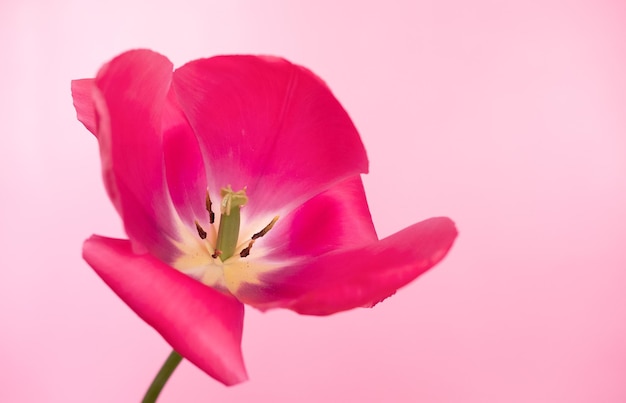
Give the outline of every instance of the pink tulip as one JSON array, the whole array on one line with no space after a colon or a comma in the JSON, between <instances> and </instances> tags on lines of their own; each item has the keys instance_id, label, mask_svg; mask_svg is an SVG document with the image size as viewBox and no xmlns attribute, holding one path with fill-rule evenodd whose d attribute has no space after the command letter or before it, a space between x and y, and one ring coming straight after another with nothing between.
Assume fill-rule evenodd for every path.
<instances>
[{"instance_id":1,"label":"pink tulip","mask_svg":"<svg viewBox=\"0 0 626 403\"><path fill-rule=\"evenodd\" d=\"M101 68L96 78L73 81L72 93L79 120L98 138L105 188L122 219L129 241L93 236L84 243L83 256L96 272L136 313L159 332L176 351L216 379L229 386L247 380L241 349L244 303L262 310L279 307L310 315L326 315L358 307L372 307L432 267L446 255L457 234L453 221L445 217L427 219L379 241L373 226L360 177L368 168L368 160L358 133L344 109L321 80L305 68L276 57L223 56L193 61L174 71L170 60L149 50L135 50L120 55Z\"/></svg>"}]
</instances>

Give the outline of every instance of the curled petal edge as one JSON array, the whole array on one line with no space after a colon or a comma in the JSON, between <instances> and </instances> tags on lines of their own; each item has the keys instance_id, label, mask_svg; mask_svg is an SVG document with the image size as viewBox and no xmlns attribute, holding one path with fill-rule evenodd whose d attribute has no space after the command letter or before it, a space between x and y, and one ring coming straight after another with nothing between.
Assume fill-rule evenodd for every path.
<instances>
[{"instance_id":1,"label":"curled petal edge","mask_svg":"<svg viewBox=\"0 0 626 403\"><path fill-rule=\"evenodd\" d=\"M73 99L73 103L76 110L78 120L95 136L97 136L97 120L96 111L92 95L95 88L95 79L80 79L71 81L71 91Z\"/></svg>"}]
</instances>

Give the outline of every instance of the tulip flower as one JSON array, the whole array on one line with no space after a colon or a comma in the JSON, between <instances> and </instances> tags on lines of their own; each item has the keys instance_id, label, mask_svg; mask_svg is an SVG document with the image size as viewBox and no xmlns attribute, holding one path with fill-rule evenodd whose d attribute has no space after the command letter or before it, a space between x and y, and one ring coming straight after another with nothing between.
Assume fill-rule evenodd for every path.
<instances>
[{"instance_id":1,"label":"tulip flower","mask_svg":"<svg viewBox=\"0 0 626 403\"><path fill-rule=\"evenodd\" d=\"M85 241L82 254L90 266L127 305L160 333L176 352L222 383L232 385L247 380L241 349L244 303L261 310L283 308L307 315L327 315L359 307L372 307L438 263L447 254L457 234L453 221L444 217L426 219L379 241L372 222L360 176L369 170L365 148L349 116L322 80L305 68L276 57L222 56L193 61L175 70L168 58L148 50L135 50L121 54L102 67L95 78L72 81L72 94L78 118L98 140L104 182L108 195L122 219L128 241L95 235Z\"/></svg>"}]
</instances>

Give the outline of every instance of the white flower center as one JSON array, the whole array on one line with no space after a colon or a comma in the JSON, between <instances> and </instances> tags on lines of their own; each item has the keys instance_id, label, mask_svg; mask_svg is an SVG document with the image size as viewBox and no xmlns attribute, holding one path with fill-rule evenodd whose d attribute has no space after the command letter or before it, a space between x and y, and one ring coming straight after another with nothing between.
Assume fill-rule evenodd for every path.
<instances>
[{"instance_id":1,"label":"white flower center","mask_svg":"<svg viewBox=\"0 0 626 403\"><path fill-rule=\"evenodd\" d=\"M182 242L175 242L182 255L172 263L173 267L199 280L204 284L223 291L236 289L242 282L255 283L257 270L251 269L251 262L247 259L255 242L270 231L280 217L276 216L267 225L247 239L239 239L240 231L240 210L249 201L244 189L234 192L230 186L221 189L221 196L219 226L216 231L215 215L212 209L212 203L207 191L206 208L209 214L210 229L205 230L197 220L195 224L197 236L190 230L185 230ZM270 268L258 268L263 271ZM254 263L255 268L260 264Z\"/></svg>"}]
</instances>

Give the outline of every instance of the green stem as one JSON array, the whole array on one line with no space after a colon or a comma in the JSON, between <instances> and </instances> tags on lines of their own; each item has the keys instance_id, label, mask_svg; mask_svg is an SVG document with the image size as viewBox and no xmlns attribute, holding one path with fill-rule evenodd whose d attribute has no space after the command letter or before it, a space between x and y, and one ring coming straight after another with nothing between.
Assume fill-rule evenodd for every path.
<instances>
[{"instance_id":1,"label":"green stem","mask_svg":"<svg viewBox=\"0 0 626 403\"><path fill-rule=\"evenodd\" d=\"M168 357L151 384L142 401L142 403L155 403L164 386L178 365L182 360L182 356L173 350Z\"/></svg>"}]
</instances>

